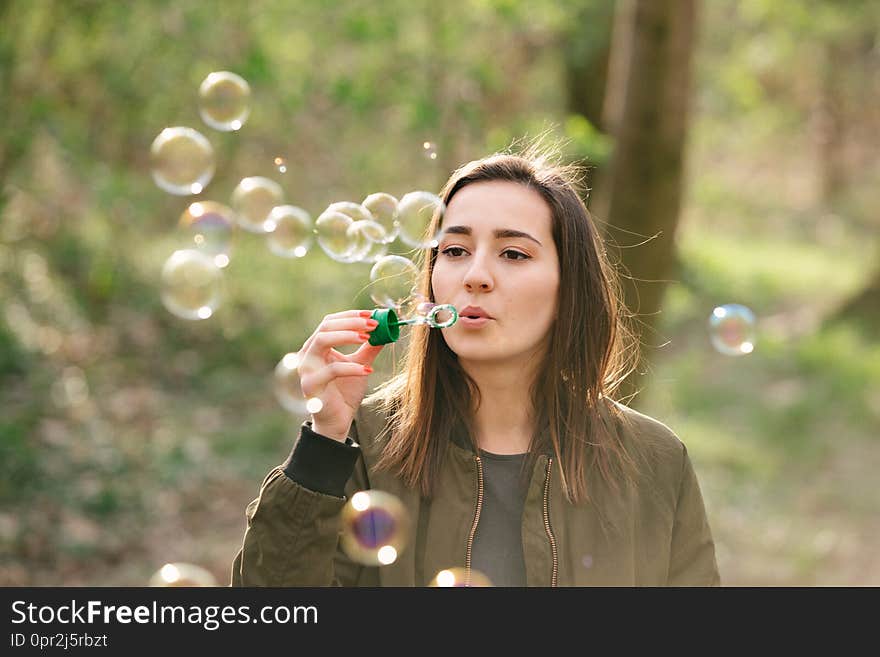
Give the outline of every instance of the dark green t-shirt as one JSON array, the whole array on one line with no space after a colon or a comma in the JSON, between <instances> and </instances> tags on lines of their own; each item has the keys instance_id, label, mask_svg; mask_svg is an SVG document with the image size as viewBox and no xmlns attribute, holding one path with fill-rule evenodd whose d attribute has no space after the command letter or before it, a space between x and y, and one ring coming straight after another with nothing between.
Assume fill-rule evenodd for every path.
<instances>
[{"instance_id":1,"label":"dark green t-shirt","mask_svg":"<svg viewBox=\"0 0 880 657\"><path fill-rule=\"evenodd\" d=\"M526 587L526 576L522 543L522 517L527 485L521 474L522 466L527 454L502 455L489 453L481 450L483 469L484 491L483 503L472 548L472 567L487 576L495 587Z\"/></svg>"}]
</instances>

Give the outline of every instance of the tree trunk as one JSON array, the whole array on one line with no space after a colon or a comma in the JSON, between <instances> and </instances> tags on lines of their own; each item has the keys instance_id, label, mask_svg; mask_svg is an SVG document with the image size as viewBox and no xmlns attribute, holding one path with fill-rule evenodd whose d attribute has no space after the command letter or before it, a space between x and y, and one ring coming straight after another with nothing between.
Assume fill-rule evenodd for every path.
<instances>
[{"instance_id":1,"label":"tree trunk","mask_svg":"<svg viewBox=\"0 0 880 657\"><path fill-rule=\"evenodd\" d=\"M616 142L605 182L596 201L597 219L607 221L606 236L611 256L616 254L622 267L624 296L628 309L637 316L636 329L644 346L649 348L658 344L654 330L667 280L674 271L674 238L679 218L683 184L684 154L691 86L691 62L695 43L697 0L619 0L612 52L612 60L606 104L609 114L604 124L611 127ZM634 393L644 384L644 377L632 376L622 397Z\"/></svg>"},{"instance_id":2,"label":"tree trunk","mask_svg":"<svg viewBox=\"0 0 880 657\"><path fill-rule=\"evenodd\" d=\"M614 16L614 0L601 0L584 3L576 12L572 20L572 26L562 39L566 96L566 109L568 114L584 116L595 128L608 133L604 121L604 108L611 51L611 35ZM601 185L602 164L593 162L588 169L586 183L587 192L583 201L589 206L592 201L589 190Z\"/></svg>"},{"instance_id":3,"label":"tree trunk","mask_svg":"<svg viewBox=\"0 0 880 657\"><path fill-rule=\"evenodd\" d=\"M850 203L849 195L870 178L863 175L877 165L876 135L879 127L877 69L877 37L869 21L843 42L826 44L824 50L822 86L814 122L822 199L823 206L832 210L841 205L846 213L876 229L876 215L868 204ZM862 287L828 315L824 322L825 326L845 322L857 324L873 337L880 337L880 267L869 272Z\"/></svg>"},{"instance_id":4,"label":"tree trunk","mask_svg":"<svg viewBox=\"0 0 880 657\"><path fill-rule=\"evenodd\" d=\"M563 54L565 65L566 105L568 113L582 115L596 128L605 131L603 112L611 47L611 40L610 36L614 13L614 0L601 0L603 1L586 3L577 10L572 20L574 26L566 35L563 41Z\"/></svg>"},{"instance_id":5,"label":"tree trunk","mask_svg":"<svg viewBox=\"0 0 880 657\"><path fill-rule=\"evenodd\" d=\"M870 333L874 335L880 334L880 269L877 269L872 277L860 291L845 301L841 305L827 320L826 324L848 321L854 322L862 326Z\"/></svg>"},{"instance_id":6,"label":"tree trunk","mask_svg":"<svg viewBox=\"0 0 880 657\"><path fill-rule=\"evenodd\" d=\"M814 141L816 146L821 202L828 207L833 207L846 188L847 178L845 165L846 127L844 100L846 95L845 82L842 78L842 72L849 63L842 47L833 43L823 45L822 69L819 82L819 88L813 110Z\"/></svg>"}]
</instances>

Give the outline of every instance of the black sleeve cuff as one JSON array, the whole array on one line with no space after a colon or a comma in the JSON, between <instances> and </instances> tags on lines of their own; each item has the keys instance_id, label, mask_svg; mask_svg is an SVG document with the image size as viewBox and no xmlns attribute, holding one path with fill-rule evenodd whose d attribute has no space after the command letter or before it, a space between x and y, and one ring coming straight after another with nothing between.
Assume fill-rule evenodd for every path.
<instances>
[{"instance_id":1,"label":"black sleeve cuff","mask_svg":"<svg viewBox=\"0 0 880 657\"><path fill-rule=\"evenodd\" d=\"M351 476L360 453L360 449L349 436L344 443L314 432L311 428L311 421L303 422L300 436L287 460L283 465L283 470L287 477L309 490L341 498L345 496L344 488L346 483Z\"/></svg>"}]
</instances>

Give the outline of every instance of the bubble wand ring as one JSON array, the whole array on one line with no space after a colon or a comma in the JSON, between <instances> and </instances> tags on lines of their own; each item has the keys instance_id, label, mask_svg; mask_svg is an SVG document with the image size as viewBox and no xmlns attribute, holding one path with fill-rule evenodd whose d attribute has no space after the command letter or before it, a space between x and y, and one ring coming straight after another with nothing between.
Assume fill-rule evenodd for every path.
<instances>
[{"instance_id":1,"label":"bubble wand ring","mask_svg":"<svg viewBox=\"0 0 880 657\"><path fill-rule=\"evenodd\" d=\"M441 304L433 307L426 317L425 323L432 328L446 328L450 327L456 323L459 317L456 308L450 304ZM444 322L437 321L437 315L447 310L450 314L450 318ZM416 319L414 320L407 320L402 323L421 323L421 320Z\"/></svg>"},{"instance_id":2,"label":"bubble wand ring","mask_svg":"<svg viewBox=\"0 0 880 657\"><path fill-rule=\"evenodd\" d=\"M458 313L454 306L447 304L442 304L433 307L425 318L418 317L406 320L399 320L393 308L382 308L373 310L371 316L378 324L370 334L369 344L377 346L394 342L400 337L400 326L425 324L432 328L448 328L458 321ZM437 316L443 311L450 312L450 318L443 322L438 321Z\"/></svg>"}]
</instances>

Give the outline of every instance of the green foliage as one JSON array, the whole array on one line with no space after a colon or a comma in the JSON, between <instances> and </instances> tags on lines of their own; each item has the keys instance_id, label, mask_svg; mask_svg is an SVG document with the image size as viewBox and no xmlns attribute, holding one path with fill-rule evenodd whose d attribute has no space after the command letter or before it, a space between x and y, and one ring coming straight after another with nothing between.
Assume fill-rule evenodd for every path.
<instances>
[{"instance_id":1,"label":"green foliage","mask_svg":"<svg viewBox=\"0 0 880 657\"><path fill-rule=\"evenodd\" d=\"M601 166L605 164L610 156L612 144L610 138L595 127L584 117L580 115L569 115L564 124L564 134L571 139L571 148L574 158L584 160L592 166Z\"/></svg>"}]
</instances>

